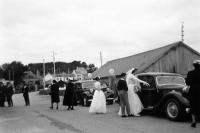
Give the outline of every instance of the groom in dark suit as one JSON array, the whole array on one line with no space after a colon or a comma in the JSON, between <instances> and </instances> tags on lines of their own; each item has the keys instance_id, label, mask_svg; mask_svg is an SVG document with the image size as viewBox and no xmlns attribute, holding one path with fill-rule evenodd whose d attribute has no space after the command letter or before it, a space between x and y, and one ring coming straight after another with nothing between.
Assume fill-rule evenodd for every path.
<instances>
[{"instance_id":1,"label":"groom in dark suit","mask_svg":"<svg viewBox=\"0 0 200 133\"><path fill-rule=\"evenodd\" d=\"M120 103L122 115L122 117L126 117L125 112L125 108L126 110L126 111L129 117L133 116L134 115L130 114L130 108L128 98L128 92L127 94L128 89L127 84L125 80L125 78L126 74L124 73L123 73L119 76L121 77L119 81L118 82L117 86L118 94L120 98Z\"/></svg>"}]
</instances>

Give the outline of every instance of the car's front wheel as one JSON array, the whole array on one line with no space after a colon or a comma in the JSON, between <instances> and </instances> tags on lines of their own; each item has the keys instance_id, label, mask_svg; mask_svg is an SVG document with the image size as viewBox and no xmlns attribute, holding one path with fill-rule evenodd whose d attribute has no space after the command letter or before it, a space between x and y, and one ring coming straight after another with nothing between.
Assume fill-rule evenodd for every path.
<instances>
[{"instance_id":1,"label":"car's front wheel","mask_svg":"<svg viewBox=\"0 0 200 133\"><path fill-rule=\"evenodd\" d=\"M171 99L167 100L167 101L165 105L165 110L167 117L171 120L175 121L176 120L180 120L180 119L182 115L182 109L180 103L179 104L178 100L174 99Z\"/></svg>"}]
</instances>

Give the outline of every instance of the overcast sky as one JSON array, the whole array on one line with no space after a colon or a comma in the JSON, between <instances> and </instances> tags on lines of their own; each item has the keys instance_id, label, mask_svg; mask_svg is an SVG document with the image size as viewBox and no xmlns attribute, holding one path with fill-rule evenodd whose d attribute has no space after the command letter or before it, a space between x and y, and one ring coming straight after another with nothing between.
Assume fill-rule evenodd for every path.
<instances>
[{"instance_id":1,"label":"overcast sky","mask_svg":"<svg viewBox=\"0 0 200 133\"><path fill-rule=\"evenodd\" d=\"M185 43L200 52L200 0L0 0L0 13L0 64L17 60L25 64L32 63L40 63L44 58L47 62L52 61L52 52L54 49L55 53L56 61L70 62L76 60L85 61L87 64L92 63L99 67L100 65L100 51L102 51L103 63L106 63L107 61L131 55L163 46L181 40L181 22L184 21L185 38Z\"/></svg>"}]
</instances>

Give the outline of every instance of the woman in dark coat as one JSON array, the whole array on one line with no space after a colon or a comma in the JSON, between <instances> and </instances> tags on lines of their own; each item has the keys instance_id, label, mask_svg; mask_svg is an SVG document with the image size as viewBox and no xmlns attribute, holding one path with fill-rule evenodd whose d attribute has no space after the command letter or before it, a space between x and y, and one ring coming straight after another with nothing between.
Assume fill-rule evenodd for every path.
<instances>
[{"instance_id":1,"label":"woman in dark coat","mask_svg":"<svg viewBox=\"0 0 200 133\"><path fill-rule=\"evenodd\" d=\"M63 103L64 106L68 106L68 108L66 109L70 110L69 109L73 110L74 109L75 97L74 89L74 85L70 79L69 81L66 85L66 88L64 96Z\"/></svg>"},{"instance_id":2,"label":"woman in dark coat","mask_svg":"<svg viewBox=\"0 0 200 133\"><path fill-rule=\"evenodd\" d=\"M187 85L190 86L189 93L188 91L188 96L190 103L191 108L192 122L191 127L196 127L196 117L200 115L200 81L199 83L200 75L200 60L196 60L193 62L194 70L188 72L186 82Z\"/></svg>"},{"instance_id":3,"label":"woman in dark coat","mask_svg":"<svg viewBox=\"0 0 200 133\"><path fill-rule=\"evenodd\" d=\"M56 103L57 105L56 109L58 109L58 105L60 101L59 94L59 87L56 81L57 80L53 80L53 84L51 86L51 93L50 91L51 99L51 107L49 108L53 109L53 104Z\"/></svg>"}]
</instances>

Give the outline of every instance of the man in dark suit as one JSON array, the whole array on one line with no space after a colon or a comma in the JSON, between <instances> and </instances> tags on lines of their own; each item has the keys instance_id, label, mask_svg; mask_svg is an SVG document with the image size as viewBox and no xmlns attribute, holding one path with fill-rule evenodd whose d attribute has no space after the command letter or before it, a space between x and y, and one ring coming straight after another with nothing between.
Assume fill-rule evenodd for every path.
<instances>
[{"instance_id":1,"label":"man in dark suit","mask_svg":"<svg viewBox=\"0 0 200 133\"><path fill-rule=\"evenodd\" d=\"M51 86L51 90L50 88L51 92L50 91L51 99L51 105L50 109L53 109L53 104L56 103L57 105L56 109L58 109L58 105L60 101L59 94L59 88L58 84L56 80L53 80L53 84Z\"/></svg>"},{"instance_id":2,"label":"man in dark suit","mask_svg":"<svg viewBox=\"0 0 200 133\"><path fill-rule=\"evenodd\" d=\"M125 108L126 110L126 111L129 117L134 115L130 114L130 108L128 98L128 92L127 94L128 89L127 84L125 80L125 78L126 74L124 73L123 73L119 76L121 77L119 81L118 82L117 86L118 94L120 98L120 104L122 115L120 116L125 117L126 117L125 112Z\"/></svg>"},{"instance_id":3,"label":"man in dark suit","mask_svg":"<svg viewBox=\"0 0 200 133\"><path fill-rule=\"evenodd\" d=\"M4 107L5 106L5 102L4 104L5 100L5 88L2 82L0 82L0 107Z\"/></svg>"},{"instance_id":4,"label":"man in dark suit","mask_svg":"<svg viewBox=\"0 0 200 133\"><path fill-rule=\"evenodd\" d=\"M193 62L194 70L188 72L186 82L187 85L190 86L189 93L188 91L188 96L190 103L191 108L192 122L191 127L196 127L196 117L199 116L200 116L200 81L199 83L200 75L200 60L196 60Z\"/></svg>"},{"instance_id":5,"label":"man in dark suit","mask_svg":"<svg viewBox=\"0 0 200 133\"><path fill-rule=\"evenodd\" d=\"M22 91L25 102L26 107L27 106L30 106L29 93L29 88L26 84L24 81Z\"/></svg>"},{"instance_id":6,"label":"man in dark suit","mask_svg":"<svg viewBox=\"0 0 200 133\"><path fill-rule=\"evenodd\" d=\"M13 105L12 96L14 92L13 89L12 84L9 82L7 82L6 91L6 96L9 108L10 107L14 106Z\"/></svg>"}]
</instances>

